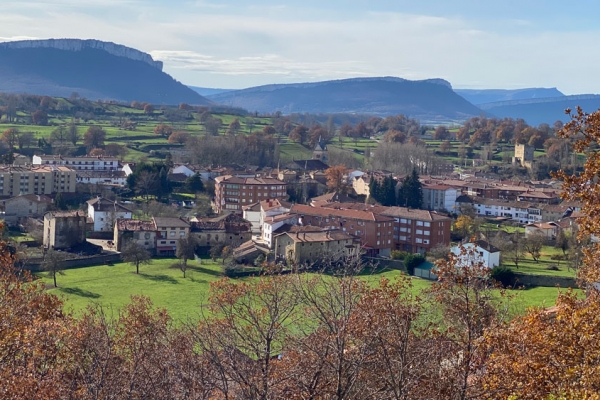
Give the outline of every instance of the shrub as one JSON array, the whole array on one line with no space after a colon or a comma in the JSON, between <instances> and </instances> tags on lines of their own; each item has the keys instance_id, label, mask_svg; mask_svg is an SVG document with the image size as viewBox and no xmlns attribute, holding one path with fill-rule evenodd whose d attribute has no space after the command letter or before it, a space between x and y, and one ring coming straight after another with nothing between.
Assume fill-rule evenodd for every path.
<instances>
[{"instance_id":1,"label":"shrub","mask_svg":"<svg viewBox=\"0 0 600 400\"><path fill-rule=\"evenodd\" d=\"M390 254L390 258L394 260L404 260L406 256L410 255L411 254L405 251L396 250L392 250Z\"/></svg>"},{"instance_id":2,"label":"shrub","mask_svg":"<svg viewBox=\"0 0 600 400\"><path fill-rule=\"evenodd\" d=\"M409 275L414 275L414 272L415 268L425 262L425 258L423 255L419 254L407 254L404 258L404 264Z\"/></svg>"},{"instance_id":3,"label":"shrub","mask_svg":"<svg viewBox=\"0 0 600 400\"><path fill-rule=\"evenodd\" d=\"M502 266L497 266L492 269L491 274L491 278L499 283L504 287L514 286L515 282L515 275L512 269Z\"/></svg>"},{"instance_id":4,"label":"shrub","mask_svg":"<svg viewBox=\"0 0 600 400\"><path fill-rule=\"evenodd\" d=\"M222 269L223 269L223 274L228 277L233 278L231 277L236 277L240 269L236 261L232 258L227 258L224 262Z\"/></svg>"}]
</instances>

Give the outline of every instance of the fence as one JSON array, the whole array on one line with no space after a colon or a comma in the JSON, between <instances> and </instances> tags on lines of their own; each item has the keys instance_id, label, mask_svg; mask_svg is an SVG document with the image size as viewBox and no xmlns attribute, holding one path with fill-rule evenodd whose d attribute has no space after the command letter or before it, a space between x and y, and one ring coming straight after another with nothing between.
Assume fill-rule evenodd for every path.
<instances>
[{"instance_id":1,"label":"fence","mask_svg":"<svg viewBox=\"0 0 600 400\"><path fill-rule=\"evenodd\" d=\"M426 269L416 268L414 270L414 276L429 280L436 280L439 278L433 273L432 273L430 269Z\"/></svg>"},{"instance_id":2,"label":"fence","mask_svg":"<svg viewBox=\"0 0 600 400\"><path fill-rule=\"evenodd\" d=\"M377 268L393 269L402 271L407 272L402 260L395 260L384 258L366 257L361 258L367 263L371 263Z\"/></svg>"}]
</instances>

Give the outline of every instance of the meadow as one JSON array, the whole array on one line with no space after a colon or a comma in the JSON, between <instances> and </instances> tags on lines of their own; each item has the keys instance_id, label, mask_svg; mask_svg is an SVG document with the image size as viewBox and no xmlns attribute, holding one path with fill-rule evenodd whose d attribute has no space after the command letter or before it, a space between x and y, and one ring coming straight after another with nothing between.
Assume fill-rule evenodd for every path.
<instances>
[{"instance_id":1,"label":"meadow","mask_svg":"<svg viewBox=\"0 0 600 400\"><path fill-rule=\"evenodd\" d=\"M58 288L52 287L52 280L44 274L38 274L44 281L49 292L64 298L65 309L77 315L89 305L93 303L98 303L107 309L109 314L116 315L121 308L130 301L131 295L144 295L149 297L157 307L165 307L174 319L180 321L197 320L202 306L207 303L210 283L222 278L220 260L202 259L200 263L191 260L186 278L180 270L171 266L177 261L171 258L154 259L152 264L141 266L139 275L135 274L135 268L125 263L118 263L111 265L88 267L68 270L58 278ZM522 313L529 307L546 307L554 305L559 290L555 288L545 288L540 287L509 292L515 295L512 306L515 313ZM371 285L377 285L382 276L392 280L400 276L402 272L395 270L387 270L376 273L360 275ZM412 278L412 290L417 294L434 283L418 278ZM241 278L241 280L256 278Z\"/></svg>"}]
</instances>

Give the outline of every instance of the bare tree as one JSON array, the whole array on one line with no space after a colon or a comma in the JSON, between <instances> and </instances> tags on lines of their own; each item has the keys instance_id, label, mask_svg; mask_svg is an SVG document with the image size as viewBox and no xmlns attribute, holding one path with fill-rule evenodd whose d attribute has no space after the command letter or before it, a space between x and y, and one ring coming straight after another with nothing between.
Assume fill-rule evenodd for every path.
<instances>
[{"instance_id":1,"label":"bare tree","mask_svg":"<svg viewBox=\"0 0 600 400\"><path fill-rule=\"evenodd\" d=\"M176 250L176 257L180 259L179 267L182 272L184 278L186 277L187 265L187 260L195 258L195 251L198 245L197 237L190 234L186 237L178 239Z\"/></svg>"},{"instance_id":2,"label":"bare tree","mask_svg":"<svg viewBox=\"0 0 600 400\"><path fill-rule=\"evenodd\" d=\"M141 171L137 179L135 184L137 192L141 194L147 199L150 194L157 188L157 174L152 172L146 171Z\"/></svg>"},{"instance_id":3,"label":"bare tree","mask_svg":"<svg viewBox=\"0 0 600 400\"><path fill-rule=\"evenodd\" d=\"M522 239L522 244L525 251L530 254L535 262L539 262L540 254L542 248L546 241L546 238L544 234L540 232L530 234L527 238L526 236L523 241Z\"/></svg>"},{"instance_id":4,"label":"bare tree","mask_svg":"<svg viewBox=\"0 0 600 400\"><path fill-rule=\"evenodd\" d=\"M136 274L139 274L139 265L147 265L152 263L151 257L148 251L142 246L138 244L134 241L130 239L123 247L121 253L123 261L128 263L136 267Z\"/></svg>"},{"instance_id":5,"label":"bare tree","mask_svg":"<svg viewBox=\"0 0 600 400\"><path fill-rule=\"evenodd\" d=\"M66 258L65 253L56 251L53 249L49 249L46 253L42 265L43 269L48 272L48 276L53 278L54 287L57 287L57 275L64 275L64 265Z\"/></svg>"}]
</instances>

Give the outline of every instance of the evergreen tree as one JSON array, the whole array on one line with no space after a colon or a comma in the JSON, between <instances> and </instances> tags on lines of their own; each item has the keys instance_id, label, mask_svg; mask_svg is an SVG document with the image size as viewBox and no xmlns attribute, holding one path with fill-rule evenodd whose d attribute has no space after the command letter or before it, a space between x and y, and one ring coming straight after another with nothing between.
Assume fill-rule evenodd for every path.
<instances>
[{"instance_id":1,"label":"evergreen tree","mask_svg":"<svg viewBox=\"0 0 600 400\"><path fill-rule=\"evenodd\" d=\"M380 187L378 181L373 177L372 176L369 185L369 197L379 202L380 200L380 195L379 197L380 191Z\"/></svg>"},{"instance_id":2,"label":"evergreen tree","mask_svg":"<svg viewBox=\"0 0 600 400\"><path fill-rule=\"evenodd\" d=\"M204 187L203 183L199 174L194 174L186 179L185 185L185 189L190 192L193 193L203 192L204 191Z\"/></svg>"},{"instance_id":3,"label":"evergreen tree","mask_svg":"<svg viewBox=\"0 0 600 400\"><path fill-rule=\"evenodd\" d=\"M416 169L413 169L412 173L406 177L403 181L401 189L399 193L398 200L398 205L413 208L421 208L423 202L422 185L420 181Z\"/></svg>"},{"instance_id":4,"label":"evergreen tree","mask_svg":"<svg viewBox=\"0 0 600 400\"><path fill-rule=\"evenodd\" d=\"M67 205L65 201L61 192L58 192L56 196L54 201L55 207L59 210L65 210L67 209Z\"/></svg>"}]
</instances>

